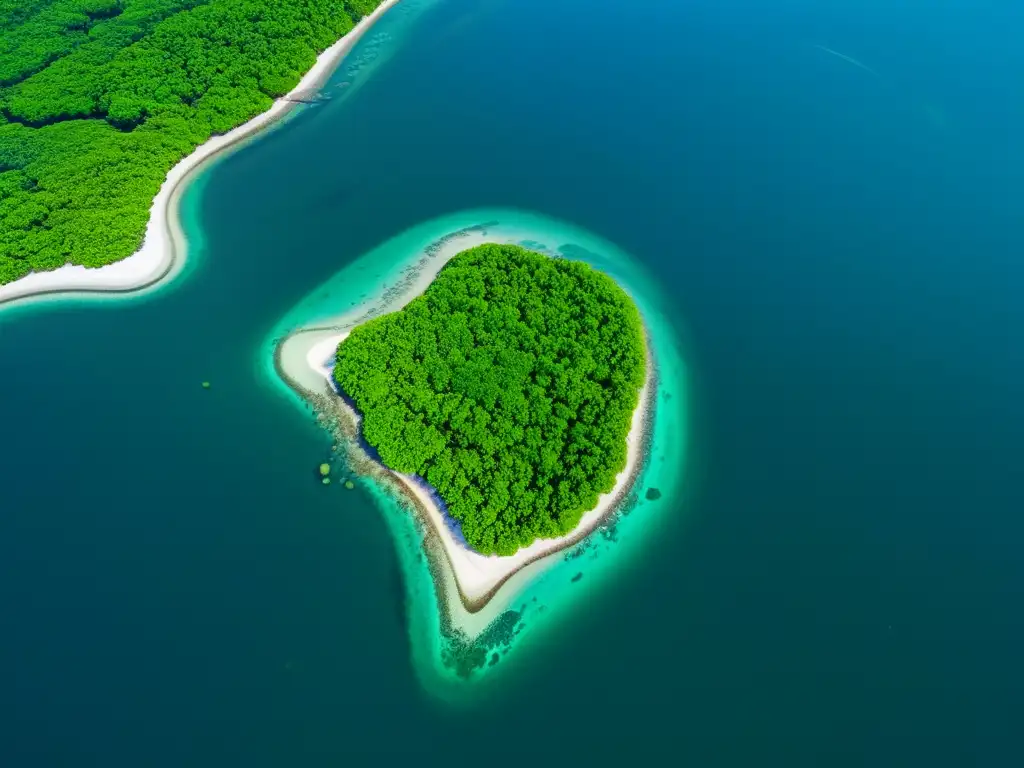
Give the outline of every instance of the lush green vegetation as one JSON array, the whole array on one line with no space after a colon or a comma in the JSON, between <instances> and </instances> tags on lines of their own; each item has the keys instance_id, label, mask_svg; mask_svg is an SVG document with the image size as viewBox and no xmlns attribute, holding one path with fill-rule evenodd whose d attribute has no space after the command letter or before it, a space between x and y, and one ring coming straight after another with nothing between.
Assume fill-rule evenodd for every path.
<instances>
[{"instance_id":1,"label":"lush green vegetation","mask_svg":"<svg viewBox=\"0 0 1024 768\"><path fill-rule=\"evenodd\" d=\"M0 0L0 284L68 263L97 267L129 256L141 245L151 203L170 168L213 134L222 134L270 108L273 99L290 91L314 63L316 55L349 31L358 19L372 11L382 0Z\"/></svg>"},{"instance_id":2,"label":"lush green vegetation","mask_svg":"<svg viewBox=\"0 0 1024 768\"><path fill-rule=\"evenodd\" d=\"M460 253L446 265L424 294L399 311L359 325L339 347L334 378L363 415L363 435L388 467L425 478L436 489L472 547L481 553L509 555L537 538L562 535L576 527L583 513L595 507L600 494L611 490L627 459L626 440L645 375L645 342L641 318L635 304L612 279L581 262L554 259L514 246L486 245Z\"/></svg>"}]
</instances>

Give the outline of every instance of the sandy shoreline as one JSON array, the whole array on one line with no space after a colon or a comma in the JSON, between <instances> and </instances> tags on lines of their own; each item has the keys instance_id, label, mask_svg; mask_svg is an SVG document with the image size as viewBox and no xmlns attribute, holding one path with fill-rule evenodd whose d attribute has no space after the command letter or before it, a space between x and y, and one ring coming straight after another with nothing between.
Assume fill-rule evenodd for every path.
<instances>
[{"instance_id":1,"label":"sandy shoreline","mask_svg":"<svg viewBox=\"0 0 1024 768\"><path fill-rule=\"evenodd\" d=\"M617 477L614 489L600 497L596 507L584 515L576 529L560 538L539 540L509 557L483 556L469 549L455 538L428 486L417 478L382 468L394 482L395 488L413 503L426 527L428 554L433 555L435 580L450 626L473 639L507 608L524 585L557 560L558 555L585 538L616 512L631 491L646 458L647 428L651 417L656 373L654 361L648 348L647 375L627 440L627 464ZM275 362L279 373L300 395L330 395L331 405L358 429L359 415L337 395L331 374L336 347L352 328L367 319L367 313L349 313L316 328L295 330L277 346ZM469 232L450 240L426 268L421 264L413 279L406 281L402 296L387 302L387 311L395 311L425 290L445 262L461 250L494 240L482 232ZM435 543L437 552L428 551ZM381 313L371 309L370 316Z\"/></svg>"},{"instance_id":2,"label":"sandy shoreline","mask_svg":"<svg viewBox=\"0 0 1024 768\"><path fill-rule=\"evenodd\" d=\"M225 152L234 149L283 117L300 104L289 99L299 93L320 87L330 76L344 57L379 18L400 0L384 0L371 14L365 17L347 34L319 55L316 62L289 94L275 101L271 109L225 134L212 137L171 169L153 202L142 246L135 254L121 261L100 268L66 265L53 271L34 273L0 287L0 305L46 296L103 293L133 293L148 290L171 279L181 271L187 254L187 242L178 217L178 205L189 180L207 162Z\"/></svg>"}]
</instances>

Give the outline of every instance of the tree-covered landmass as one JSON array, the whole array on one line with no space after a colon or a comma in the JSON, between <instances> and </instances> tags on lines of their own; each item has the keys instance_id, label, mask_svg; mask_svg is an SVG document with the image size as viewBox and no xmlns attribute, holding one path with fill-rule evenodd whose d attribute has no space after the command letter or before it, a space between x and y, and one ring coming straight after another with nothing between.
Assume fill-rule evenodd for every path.
<instances>
[{"instance_id":1,"label":"tree-covered landmass","mask_svg":"<svg viewBox=\"0 0 1024 768\"><path fill-rule=\"evenodd\" d=\"M171 167L215 134L222 134L269 109L274 99L292 90L317 57L382 0L0 0L0 285L32 272L51 270L68 263L97 267L128 257L141 245L152 201Z\"/></svg>"},{"instance_id":2,"label":"tree-covered landmass","mask_svg":"<svg viewBox=\"0 0 1024 768\"><path fill-rule=\"evenodd\" d=\"M511 245L483 245L454 256L425 291L402 310L359 325L339 346L333 378L363 416L362 434L389 468L423 477L443 499L470 546L481 553L507 555L537 539L563 535L577 526L583 514L596 506L599 494L610 491L627 458L627 437L646 372L645 338L641 318L633 301L610 277L581 262L555 259Z\"/></svg>"}]
</instances>

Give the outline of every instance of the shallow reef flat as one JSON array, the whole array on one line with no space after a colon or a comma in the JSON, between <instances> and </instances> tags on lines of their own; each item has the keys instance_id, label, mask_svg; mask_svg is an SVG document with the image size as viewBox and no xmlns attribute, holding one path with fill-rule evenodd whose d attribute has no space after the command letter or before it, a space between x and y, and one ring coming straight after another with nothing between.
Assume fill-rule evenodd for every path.
<instances>
[{"instance_id":1,"label":"shallow reef flat","mask_svg":"<svg viewBox=\"0 0 1024 768\"><path fill-rule=\"evenodd\" d=\"M466 212L431 221L399 235L351 263L297 305L276 327L261 349L266 373L295 403L315 408L324 426L337 434L339 450L383 511L397 543L407 586L410 636L417 671L428 688L444 696L465 695L467 681L499 680L502 659L538 628L557 626L553 617L568 617L581 597L618 570L642 562L643 550L669 509L679 514L677 501L684 486L687 427L685 367L659 292L638 263L609 243L568 224L521 211L487 210ZM633 419L628 444L628 459L614 486L569 534L553 539L540 539L510 556L485 556L466 547L432 491L416 478L391 471L378 462L361 437L358 414L335 390L330 371L338 344L355 326L403 307L427 288L443 265L457 253L484 243L516 244L550 256L583 261L612 277L634 300L643 318L647 345L647 375Z\"/></svg>"}]
</instances>

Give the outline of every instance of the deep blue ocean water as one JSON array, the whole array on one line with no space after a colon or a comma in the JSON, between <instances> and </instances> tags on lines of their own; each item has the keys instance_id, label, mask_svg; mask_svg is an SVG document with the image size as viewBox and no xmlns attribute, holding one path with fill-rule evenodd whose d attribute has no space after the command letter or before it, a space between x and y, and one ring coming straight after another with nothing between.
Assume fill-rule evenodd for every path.
<instances>
[{"instance_id":1,"label":"deep blue ocean water","mask_svg":"<svg viewBox=\"0 0 1024 768\"><path fill-rule=\"evenodd\" d=\"M0 451L0 764L15 766L327 765L407 756L430 766L450 760L590 764L666 761L702 766L1017 765L1024 671L1022 467L1024 354L1024 226L1024 17L1010 0L867 2L652 2L627 6L592 0L412 0L354 55L384 51L352 94L305 113L213 168L185 200L205 243L189 275L166 291L135 301L71 302L0 312L2 436ZM417 681L411 660L401 575L388 529L368 494L318 486L312 474L328 448L327 437L266 382L256 351L282 314L342 266L408 226L455 211L488 206L535 210L601 235L636 257L663 285L692 376L693 460L686 493L672 500L677 520L650 546L648 559L582 605L564 625L512 659L508 684L467 709L438 702Z\"/></svg>"}]
</instances>

